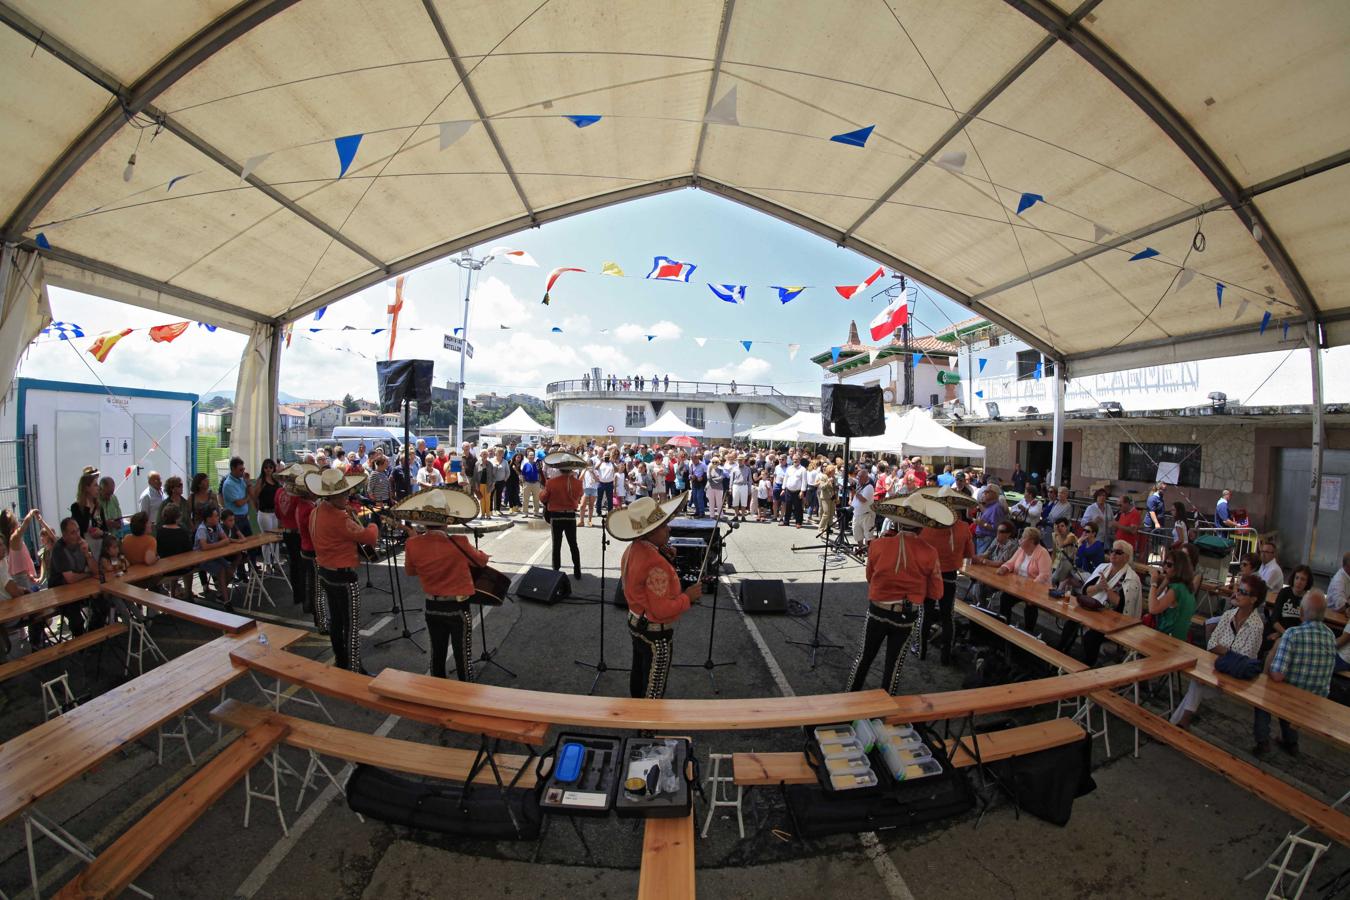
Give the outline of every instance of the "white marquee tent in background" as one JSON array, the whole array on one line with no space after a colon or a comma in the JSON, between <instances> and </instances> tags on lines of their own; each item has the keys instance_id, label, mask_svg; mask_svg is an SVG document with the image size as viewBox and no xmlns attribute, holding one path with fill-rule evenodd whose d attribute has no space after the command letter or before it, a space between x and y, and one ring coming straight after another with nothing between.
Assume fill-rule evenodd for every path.
<instances>
[{"instance_id":1,"label":"white marquee tent in background","mask_svg":"<svg viewBox=\"0 0 1350 900\"><path fill-rule=\"evenodd\" d=\"M543 425L534 420L522 407L518 406L511 414L498 422L478 428L480 435L510 435L531 436L545 436L553 434L553 429Z\"/></svg>"},{"instance_id":2,"label":"white marquee tent in background","mask_svg":"<svg viewBox=\"0 0 1350 900\"><path fill-rule=\"evenodd\" d=\"M800 409L790 417L780 422L763 425L740 432L737 436L755 441L830 444L842 444L842 438L827 437L822 432L822 421L820 413Z\"/></svg>"},{"instance_id":3,"label":"white marquee tent in background","mask_svg":"<svg viewBox=\"0 0 1350 900\"><path fill-rule=\"evenodd\" d=\"M917 456L972 458L984 459L985 447L968 440L937 423L927 411L918 407L913 407L903 414L888 412L886 416L886 429L883 435L852 439L849 450Z\"/></svg>"},{"instance_id":4,"label":"white marquee tent in background","mask_svg":"<svg viewBox=\"0 0 1350 900\"><path fill-rule=\"evenodd\" d=\"M682 419L671 410L667 410L650 424L639 429L640 434L653 437L664 436L682 436L699 437L704 434L703 430L690 425Z\"/></svg>"}]
</instances>

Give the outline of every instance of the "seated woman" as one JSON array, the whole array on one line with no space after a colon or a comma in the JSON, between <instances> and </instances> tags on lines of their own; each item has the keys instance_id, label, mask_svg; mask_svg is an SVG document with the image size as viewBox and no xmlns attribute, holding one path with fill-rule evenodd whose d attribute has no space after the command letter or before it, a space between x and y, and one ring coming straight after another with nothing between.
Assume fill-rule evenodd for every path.
<instances>
[{"instance_id":1,"label":"seated woman","mask_svg":"<svg viewBox=\"0 0 1350 900\"><path fill-rule=\"evenodd\" d=\"M160 523L155 536L157 555L161 558L169 557L189 552L193 549L193 536L183 527L182 520L183 510L179 505L166 505L161 510ZM181 599L191 599L191 586L192 570L178 572L166 577L172 595Z\"/></svg>"},{"instance_id":2,"label":"seated woman","mask_svg":"<svg viewBox=\"0 0 1350 900\"><path fill-rule=\"evenodd\" d=\"M1192 617L1195 609L1195 599L1190 586L1194 576L1189 558L1183 550L1169 549L1166 553L1161 569L1154 567L1151 573L1147 610L1154 617L1156 629L1183 641L1187 640Z\"/></svg>"},{"instance_id":3,"label":"seated woman","mask_svg":"<svg viewBox=\"0 0 1350 900\"><path fill-rule=\"evenodd\" d=\"M1118 540L1113 543L1109 561L1099 564L1086 579L1083 593L1110 609L1130 617L1138 617L1141 611L1142 587L1139 577L1133 568L1133 544L1126 540ZM1096 664L1105 636L1097 631L1088 631L1083 637L1084 661L1091 666ZM1058 649L1066 653L1070 650L1080 630L1077 622L1065 621Z\"/></svg>"},{"instance_id":4,"label":"seated woman","mask_svg":"<svg viewBox=\"0 0 1350 900\"><path fill-rule=\"evenodd\" d=\"M1279 640L1285 631L1302 624L1301 604L1304 596L1313 585L1313 573L1308 565L1298 565L1291 572L1289 582L1278 592L1273 605L1268 605L1263 602L1258 609L1262 612L1265 623L1265 648L1267 649Z\"/></svg>"},{"instance_id":5,"label":"seated woman","mask_svg":"<svg viewBox=\"0 0 1350 900\"><path fill-rule=\"evenodd\" d=\"M1093 572L1106 561L1106 554L1105 547L1099 536L1099 525L1097 521L1090 521L1084 527L1084 533L1078 538L1075 559L1075 568L1080 572Z\"/></svg>"},{"instance_id":6,"label":"seated woman","mask_svg":"<svg viewBox=\"0 0 1350 900\"><path fill-rule=\"evenodd\" d=\"M129 534L122 540L122 550L131 565L149 565L158 561L157 545L154 537L147 533L149 518L145 512L139 512L131 517Z\"/></svg>"},{"instance_id":7,"label":"seated woman","mask_svg":"<svg viewBox=\"0 0 1350 900\"><path fill-rule=\"evenodd\" d=\"M1018 541L1014 539L1014 527L1010 522L1004 521L998 525L994 540L986 548L983 554L977 553L972 560L973 564L1001 566L1011 558L1018 548ZM996 589L978 582L972 582L975 598L978 604L992 610L994 602L1002 596Z\"/></svg>"},{"instance_id":8,"label":"seated woman","mask_svg":"<svg viewBox=\"0 0 1350 900\"><path fill-rule=\"evenodd\" d=\"M1069 518L1061 517L1054 521L1051 534L1052 554L1051 586L1056 587L1074 573L1074 561L1077 551L1078 539L1071 529Z\"/></svg>"},{"instance_id":9,"label":"seated woman","mask_svg":"<svg viewBox=\"0 0 1350 900\"><path fill-rule=\"evenodd\" d=\"M1223 613L1207 642L1207 649L1221 657L1231 650L1254 659L1259 658L1262 642L1262 616L1257 610L1264 605L1268 586L1256 575L1248 574L1239 582L1234 598L1234 606ZM1189 727L1203 700L1218 695L1220 690L1203 685L1198 679L1189 679L1188 690L1170 719L1171 723L1184 729Z\"/></svg>"},{"instance_id":10,"label":"seated woman","mask_svg":"<svg viewBox=\"0 0 1350 900\"><path fill-rule=\"evenodd\" d=\"M1051 564L1050 555L1042 545L1040 531L1031 525L1023 529L1018 547L1010 559L997 570L999 574L1014 574L1048 585L1051 577ZM1012 608L1025 601L1005 592L1000 604L1000 615L1011 623ZM1027 603L1024 612L1024 626L1026 631L1033 634L1039 611L1035 605Z\"/></svg>"}]
</instances>

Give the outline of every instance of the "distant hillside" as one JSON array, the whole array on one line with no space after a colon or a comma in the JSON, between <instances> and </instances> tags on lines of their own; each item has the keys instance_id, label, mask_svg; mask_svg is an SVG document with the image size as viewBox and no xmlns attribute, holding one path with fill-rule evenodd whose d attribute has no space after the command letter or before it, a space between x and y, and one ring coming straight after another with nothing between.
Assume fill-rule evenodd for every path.
<instances>
[{"instance_id":1,"label":"distant hillside","mask_svg":"<svg viewBox=\"0 0 1350 900\"><path fill-rule=\"evenodd\" d=\"M219 396L233 404L235 391L215 390L207 394L202 396L201 400L206 401ZM291 395L283 391L278 394L279 401L286 404L300 402L307 399Z\"/></svg>"}]
</instances>

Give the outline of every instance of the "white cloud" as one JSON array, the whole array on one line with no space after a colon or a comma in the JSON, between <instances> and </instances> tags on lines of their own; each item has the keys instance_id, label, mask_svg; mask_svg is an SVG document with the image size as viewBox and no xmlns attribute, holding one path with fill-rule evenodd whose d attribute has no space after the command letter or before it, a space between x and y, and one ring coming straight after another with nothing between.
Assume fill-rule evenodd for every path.
<instances>
[{"instance_id":1,"label":"white cloud","mask_svg":"<svg viewBox=\"0 0 1350 900\"><path fill-rule=\"evenodd\" d=\"M658 340L667 340L679 338L682 334L682 328L669 320L662 320L649 325L645 325L630 323L625 323L618 326L612 332L618 340L629 343L641 341L646 343L648 335L655 335Z\"/></svg>"},{"instance_id":2,"label":"white cloud","mask_svg":"<svg viewBox=\"0 0 1350 900\"><path fill-rule=\"evenodd\" d=\"M726 382L733 380L748 383L762 378L771 371L772 367L768 361L758 357L749 356L739 362L707 370L703 376L704 380Z\"/></svg>"}]
</instances>

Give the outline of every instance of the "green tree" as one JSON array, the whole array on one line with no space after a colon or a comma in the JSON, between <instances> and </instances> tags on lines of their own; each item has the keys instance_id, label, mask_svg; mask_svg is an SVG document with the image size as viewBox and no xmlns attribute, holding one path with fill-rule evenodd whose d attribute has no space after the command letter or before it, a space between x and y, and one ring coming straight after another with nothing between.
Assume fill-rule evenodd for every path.
<instances>
[{"instance_id":1,"label":"green tree","mask_svg":"<svg viewBox=\"0 0 1350 900\"><path fill-rule=\"evenodd\" d=\"M349 413L357 410L357 401L349 392L343 396L341 403L344 411L345 412Z\"/></svg>"}]
</instances>

